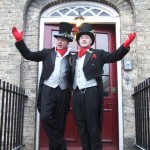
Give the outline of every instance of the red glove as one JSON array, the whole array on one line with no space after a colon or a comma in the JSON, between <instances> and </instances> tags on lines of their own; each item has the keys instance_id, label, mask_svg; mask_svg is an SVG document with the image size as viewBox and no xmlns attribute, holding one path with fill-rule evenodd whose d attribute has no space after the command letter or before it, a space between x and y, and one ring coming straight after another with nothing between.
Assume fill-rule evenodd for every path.
<instances>
[{"instance_id":1,"label":"red glove","mask_svg":"<svg viewBox=\"0 0 150 150\"><path fill-rule=\"evenodd\" d=\"M131 32L128 36L128 37L123 44L124 47L127 48L128 48L131 43L135 38L136 36L136 32L132 33Z\"/></svg>"},{"instance_id":2,"label":"red glove","mask_svg":"<svg viewBox=\"0 0 150 150\"><path fill-rule=\"evenodd\" d=\"M21 41L22 40L24 31L22 31L19 33L16 27L13 27L12 29L12 33L14 36L17 42Z\"/></svg>"}]
</instances>

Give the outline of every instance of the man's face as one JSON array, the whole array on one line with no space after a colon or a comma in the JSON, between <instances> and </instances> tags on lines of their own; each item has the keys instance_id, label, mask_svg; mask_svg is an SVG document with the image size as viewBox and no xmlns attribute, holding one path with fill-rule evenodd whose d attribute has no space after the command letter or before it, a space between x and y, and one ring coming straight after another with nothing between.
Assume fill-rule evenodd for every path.
<instances>
[{"instance_id":1,"label":"man's face","mask_svg":"<svg viewBox=\"0 0 150 150\"><path fill-rule=\"evenodd\" d=\"M79 40L79 43L81 47L87 47L91 45L92 41L91 37L88 35L82 35Z\"/></svg>"},{"instance_id":2,"label":"man's face","mask_svg":"<svg viewBox=\"0 0 150 150\"><path fill-rule=\"evenodd\" d=\"M56 38L56 45L57 49L63 49L67 47L69 43L67 39L61 37L57 37L59 38Z\"/></svg>"}]
</instances>

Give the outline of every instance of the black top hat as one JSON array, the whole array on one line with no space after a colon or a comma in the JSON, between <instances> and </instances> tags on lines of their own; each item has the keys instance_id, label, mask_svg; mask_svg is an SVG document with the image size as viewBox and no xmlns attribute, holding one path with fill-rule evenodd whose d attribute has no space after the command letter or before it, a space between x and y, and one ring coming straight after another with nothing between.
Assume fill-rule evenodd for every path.
<instances>
[{"instance_id":1,"label":"black top hat","mask_svg":"<svg viewBox=\"0 0 150 150\"><path fill-rule=\"evenodd\" d=\"M92 46L95 40L95 37L93 32L92 25L88 23L83 23L83 25L82 23L80 27L79 25L79 32L76 37L76 40L79 45L79 42L78 42L81 36L85 34L90 36L92 40L91 46Z\"/></svg>"},{"instance_id":2,"label":"black top hat","mask_svg":"<svg viewBox=\"0 0 150 150\"><path fill-rule=\"evenodd\" d=\"M58 35L54 35L55 38L61 37L65 38L70 42L74 41L73 40L73 37L70 35L73 27L72 25L66 22L61 22L59 25L59 34Z\"/></svg>"}]
</instances>

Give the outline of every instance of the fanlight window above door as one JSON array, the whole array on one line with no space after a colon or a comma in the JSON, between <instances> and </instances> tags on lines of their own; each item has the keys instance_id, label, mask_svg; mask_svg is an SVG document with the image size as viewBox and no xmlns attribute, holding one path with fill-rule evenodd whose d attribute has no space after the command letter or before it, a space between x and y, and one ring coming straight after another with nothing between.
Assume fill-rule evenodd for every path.
<instances>
[{"instance_id":1,"label":"fanlight window above door","mask_svg":"<svg viewBox=\"0 0 150 150\"><path fill-rule=\"evenodd\" d=\"M118 14L115 10L108 6L98 3L87 2L85 3L87 4L83 4L86 2L80 2L79 1L75 3L69 3L56 5L48 9L42 14L42 18L53 17L61 17L72 16L76 16L80 13L81 15L86 17L87 16L118 16Z\"/></svg>"}]
</instances>

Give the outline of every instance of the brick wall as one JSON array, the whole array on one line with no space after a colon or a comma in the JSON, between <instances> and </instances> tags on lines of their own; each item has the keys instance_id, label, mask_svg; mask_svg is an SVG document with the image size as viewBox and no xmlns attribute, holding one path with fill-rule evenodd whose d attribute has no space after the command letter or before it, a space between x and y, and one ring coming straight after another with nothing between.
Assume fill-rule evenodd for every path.
<instances>
[{"instance_id":1,"label":"brick wall","mask_svg":"<svg viewBox=\"0 0 150 150\"><path fill-rule=\"evenodd\" d=\"M20 85L26 89L26 93L29 97L25 110L25 117L24 142L28 144L26 145L28 150L33 150L35 142L36 113L35 108L37 80L37 63L28 61L23 59L20 54L17 50L14 45L15 41L11 33L12 26L16 26L19 30L19 31L24 30L24 39L29 48L33 51L38 51L39 35L39 28L40 16L41 12L45 10L51 6L60 3L65 2L65 0L24 0L0 0L0 54L0 78L13 84ZM124 58L133 60L133 71L122 71L123 95L123 106L124 128L124 146L126 150L132 150L135 136L134 117L134 106L132 98L133 88L136 84L150 75L149 69L150 57L149 58L150 50L150 21L150 7L149 0L94 0L95 2L99 2L110 6L117 10L120 16L121 22L121 44L126 38L128 33L135 31L137 32L137 38L131 46L131 50L129 54ZM131 78L129 86L126 84L125 79L127 75Z\"/></svg>"}]
</instances>

